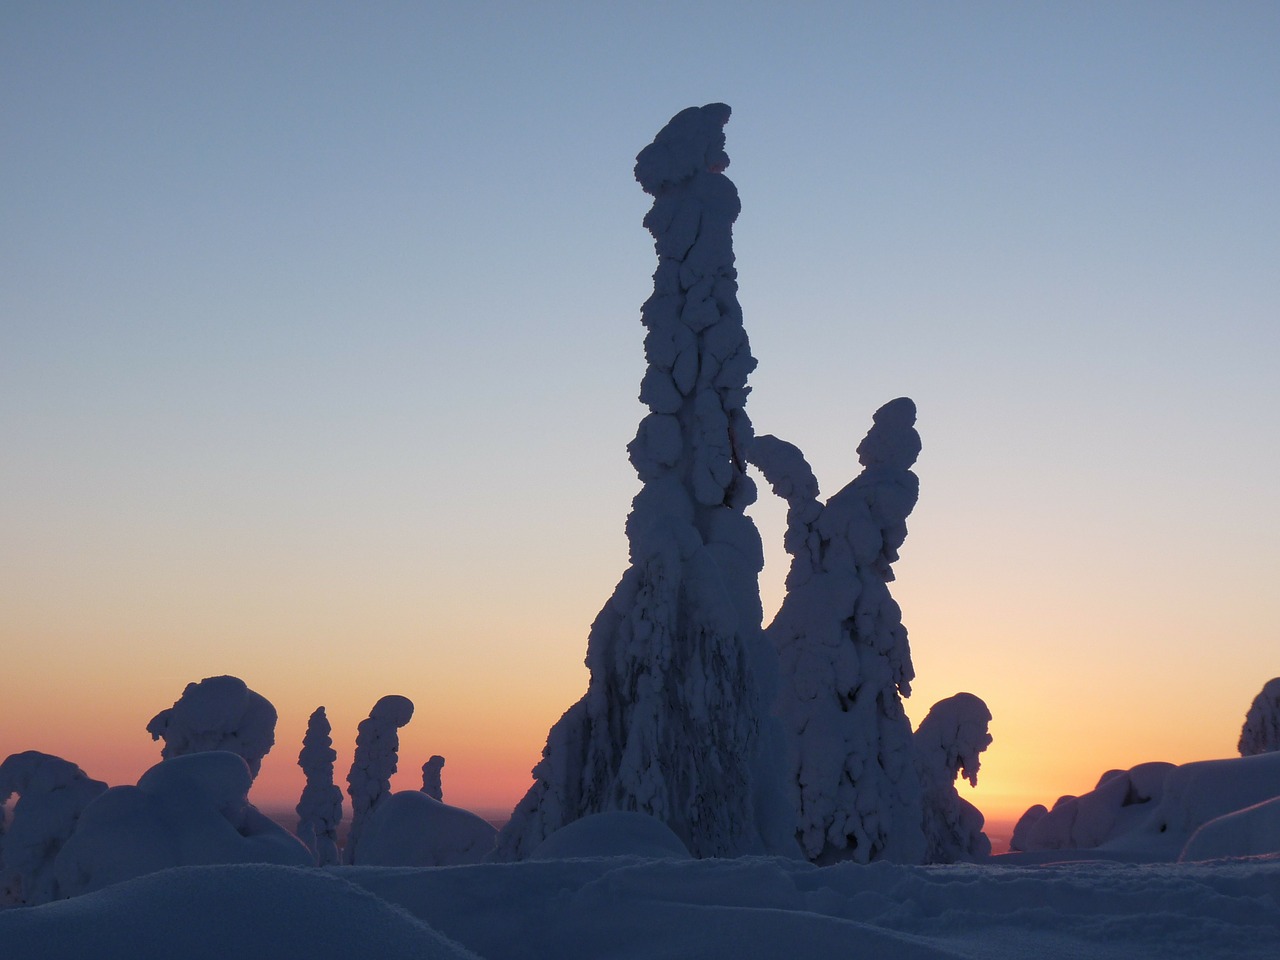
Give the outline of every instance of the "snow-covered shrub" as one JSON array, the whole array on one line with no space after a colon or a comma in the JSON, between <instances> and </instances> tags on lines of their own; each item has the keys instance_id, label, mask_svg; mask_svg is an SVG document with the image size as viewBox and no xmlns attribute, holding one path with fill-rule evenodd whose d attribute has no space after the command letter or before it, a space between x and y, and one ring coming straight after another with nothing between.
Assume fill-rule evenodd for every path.
<instances>
[{"instance_id":1,"label":"snow-covered shrub","mask_svg":"<svg viewBox=\"0 0 1280 960\"><path fill-rule=\"evenodd\" d=\"M312 866L312 856L303 844L246 800L253 779L244 758L228 751L207 751L169 758L146 771L135 786L112 787L99 795L82 812L76 830L60 850L53 866L59 896L73 896L173 866L236 863L272 863L297 866Z\"/></svg>"},{"instance_id":2,"label":"snow-covered shrub","mask_svg":"<svg viewBox=\"0 0 1280 960\"><path fill-rule=\"evenodd\" d=\"M442 778L442 769L446 760L441 756L433 754L422 767L422 773L423 781L422 792L438 801L443 801Z\"/></svg>"},{"instance_id":3,"label":"snow-covered shrub","mask_svg":"<svg viewBox=\"0 0 1280 960\"><path fill-rule=\"evenodd\" d=\"M914 733L914 743L923 792L924 832L927 846L925 860L934 864L983 859L991 854L991 843L983 831L984 817L976 807L958 795L955 784L957 777L963 777L976 787L981 754L993 741L988 729L991 718L990 711L981 699L969 693L960 693L935 704Z\"/></svg>"},{"instance_id":4,"label":"snow-covered shrub","mask_svg":"<svg viewBox=\"0 0 1280 960\"><path fill-rule=\"evenodd\" d=\"M299 837L312 853L318 865L324 866L338 863L337 833L342 817L342 792L334 781L334 763L337 755L332 746L331 727L323 706L314 711L310 717L297 762L307 778L296 809L299 820L296 830Z\"/></svg>"},{"instance_id":5,"label":"snow-covered shrub","mask_svg":"<svg viewBox=\"0 0 1280 960\"><path fill-rule=\"evenodd\" d=\"M187 685L178 701L152 718L146 728L154 740L164 740L161 756L166 759L204 751L226 750L235 753L245 760L253 777L257 776L263 758L273 746L277 714L273 705L264 697L248 688L241 679L230 676L217 676Z\"/></svg>"},{"instance_id":6,"label":"snow-covered shrub","mask_svg":"<svg viewBox=\"0 0 1280 960\"><path fill-rule=\"evenodd\" d=\"M885 859L919 863L925 856L921 786L915 762L911 727L902 705L914 676L906 628L887 586L918 494L918 481L911 469L920 450L913 401L902 397L881 406L857 452L863 471L823 504L811 469L797 447L769 435L756 438L748 454L777 494L788 501L788 519L784 545L792 558L783 603L766 633L779 654L782 684L775 708L789 736L789 777L797 836L806 855L815 862Z\"/></svg>"},{"instance_id":7,"label":"snow-covered shrub","mask_svg":"<svg viewBox=\"0 0 1280 960\"><path fill-rule=\"evenodd\" d=\"M407 697L388 694L377 701L366 719L359 723L353 762L347 777L348 791L352 806L352 820L343 853L343 863L354 864L356 849L369 813L380 799L390 794L390 778L397 771L399 745L398 730L411 720L415 706Z\"/></svg>"},{"instance_id":8,"label":"snow-covered shrub","mask_svg":"<svg viewBox=\"0 0 1280 960\"><path fill-rule=\"evenodd\" d=\"M591 675L587 692L551 729L531 787L499 837L499 858L526 858L550 833L588 814L636 809L666 823L698 858L795 849L777 761L781 736L768 715L777 666L762 633L758 577L764 561L759 536L745 509L756 497L742 458L753 431L745 410L748 374L755 368L738 303L731 229L741 207L735 186L722 172L728 164L723 129L731 111L723 104L712 104L677 114L638 156L634 175L654 202L643 223L654 237L658 262L652 295L642 307L647 365L639 396L648 409L628 450L642 484L626 523L631 565L591 627L586 660Z\"/></svg>"},{"instance_id":9,"label":"snow-covered shrub","mask_svg":"<svg viewBox=\"0 0 1280 960\"><path fill-rule=\"evenodd\" d=\"M1280 676L1267 682L1252 703L1246 715L1238 745L1241 756L1250 756L1267 752L1280 751Z\"/></svg>"},{"instance_id":10,"label":"snow-covered shrub","mask_svg":"<svg viewBox=\"0 0 1280 960\"><path fill-rule=\"evenodd\" d=\"M0 765L0 904L34 904L46 902L59 896L53 869L55 858L75 829L86 806L107 789L107 784L89 777L75 764L55 756L33 750L8 756ZM6 831L3 824L3 807L15 793L19 797L13 808L12 822Z\"/></svg>"},{"instance_id":11,"label":"snow-covered shrub","mask_svg":"<svg viewBox=\"0 0 1280 960\"><path fill-rule=\"evenodd\" d=\"M420 791L398 791L378 800L364 823L357 852L351 862L358 865L403 866L443 866L478 863L484 860L493 849L497 831L491 824L470 811L445 804Z\"/></svg>"}]
</instances>

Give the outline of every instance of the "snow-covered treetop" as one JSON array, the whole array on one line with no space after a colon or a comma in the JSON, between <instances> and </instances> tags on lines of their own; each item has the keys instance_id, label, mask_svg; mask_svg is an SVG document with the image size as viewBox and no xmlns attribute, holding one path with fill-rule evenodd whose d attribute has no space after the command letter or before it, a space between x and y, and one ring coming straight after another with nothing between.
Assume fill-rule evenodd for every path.
<instances>
[{"instance_id":1,"label":"snow-covered treetop","mask_svg":"<svg viewBox=\"0 0 1280 960\"><path fill-rule=\"evenodd\" d=\"M972 694L963 692L935 703L914 734L914 741L924 772L943 771L951 782L959 774L976 786L980 762L980 755L993 741L988 729L992 716L984 701Z\"/></svg>"},{"instance_id":2,"label":"snow-covered treetop","mask_svg":"<svg viewBox=\"0 0 1280 960\"><path fill-rule=\"evenodd\" d=\"M1280 676L1267 682L1252 703L1245 720L1238 744L1239 753L1243 756L1250 756L1269 752L1280 751Z\"/></svg>"},{"instance_id":3,"label":"snow-covered treetop","mask_svg":"<svg viewBox=\"0 0 1280 960\"><path fill-rule=\"evenodd\" d=\"M920 436L914 428L917 412L914 402L910 398L900 397L885 404L874 413L872 427L857 448L859 462L865 467L885 466L898 470L909 470L914 464L922 448Z\"/></svg>"},{"instance_id":4,"label":"snow-covered treetop","mask_svg":"<svg viewBox=\"0 0 1280 960\"><path fill-rule=\"evenodd\" d=\"M634 170L636 179L647 194L656 195L665 187L676 184L703 170L715 173L722 173L730 163L725 150L724 127L730 117L731 107L722 103L713 103L700 107L689 107L674 116L649 145L638 154Z\"/></svg>"},{"instance_id":5,"label":"snow-covered treetop","mask_svg":"<svg viewBox=\"0 0 1280 960\"><path fill-rule=\"evenodd\" d=\"M241 679L231 676L217 676L187 685L178 701L152 718L146 728L155 740L164 739L162 757L166 759L193 753L217 750L234 752L243 757L255 778L265 755L273 745L277 714L273 705L264 697L248 688Z\"/></svg>"}]
</instances>

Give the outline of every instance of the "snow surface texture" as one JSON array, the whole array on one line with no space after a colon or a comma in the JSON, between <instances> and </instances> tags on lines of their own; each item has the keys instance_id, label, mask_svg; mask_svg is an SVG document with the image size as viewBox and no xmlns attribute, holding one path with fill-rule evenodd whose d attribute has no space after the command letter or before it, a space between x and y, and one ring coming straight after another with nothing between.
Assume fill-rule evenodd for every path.
<instances>
[{"instance_id":1,"label":"snow surface texture","mask_svg":"<svg viewBox=\"0 0 1280 960\"><path fill-rule=\"evenodd\" d=\"M13 809L12 822L6 832L0 810L0 904L32 904L45 902L59 896L53 870L55 858L75 829L85 807L107 789L107 784L89 777L75 764L58 757L34 751L8 756L0 765L0 808L16 793L19 798Z\"/></svg>"},{"instance_id":2,"label":"snow surface texture","mask_svg":"<svg viewBox=\"0 0 1280 960\"><path fill-rule=\"evenodd\" d=\"M146 728L155 740L164 739L161 756L166 759L204 751L224 750L233 752L244 758L253 776L257 776L263 758L273 746L277 714L273 705L265 698L249 689L242 680L231 676L218 676L188 684L178 701L152 718Z\"/></svg>"},{"instance_id":3,"label":"snow surface texture","mask_svg":"<svg viewBox=\"0 0 1280 960\"><path fill-rule=\"evenodd\" d=\"M146 960L304 957L317 960L483 957L487 960L613 960L655 958L829 960L840 956L902 960L1274 960L1280 936L1280 859L1207 865L1131 865L1100 863L1032 867L859 865L848 863L822 868L778 857L725 860L649 860L621 857L417 869L341 867L323 871L264 866L192 867L170 870L71 901L0 912L0 942L5 960Z\"/></svg>"},{"instance_id":4,"label":"snow surface texture","mask_svg":"<svg viewBox=\"0 0 1280 960\"><path fill-rule=\"evenodd\" d=\"M399 742L397 731L411 720L415 706L408 698L397 695L387 695L378 700L367 718L359 723L353 761L347 779L352 808L352 820L343 852L344 863L354 863L358 844L367 817L377 802L390 794L390 778L397 771Z\"/></svg>"},{"instance_id":5,"label":"snow surface texture","mask_svg":"<svg viewBox=\"0 0 1280 960\"><path fill-rule=\"evenodd\" d=\"M493 851L496 835L495 827L470 811L445 804L420 791L401 791L385 796L377 802L367 818L354 862L358 865L401 866L443 866L481 862Z\"/></svg>"},{"instance_id":6,"label":"snow surface texture","mask_svg":"<svg viewBox=\"0 0 1280 960\"><path fill-rule=\"evenodd\" d=\"M1266 683L1252 703L1245 720L1237 749L1243 757L1267 752L1280 751L1280 678L1274 678Z\"/></svg>"},{"instance_id":7,"label":"snow surface texture","mask_svg":"<svg viewBox=\"0 0 1280 960\"><path fill-rule=\"evenodd\" d=\"M299 837L311 852L318 865L324 866L339 863L337 832L342 818L342 793L334 782L334 764L337 755L332 746L331 725L322 705L310 716L298 762L306 779L296 810L299 819L296 830Z\"/></svg>"},{"instance_id":8,"label":"snow surface texture","mask_svg":"<svg viewBox=\"0 0 1280 960\"><path fill-rule=\"evenodd\" d=\"M573 859L598 857L631 856L652 859L690 859L690 854L678 837L665 824L653 817L632 811L615 811L587 816L565 826L551 835L535 850L530 859L539 860Z\"/></svg>"},{"instance_id":9,"label":"snow surface texture","mask_svg":"<svg viewBox=\"0 0 1280 960\"><path fill-rule=\"evenodd\" d=\"M924 831L926 842L926 862L935 863L980 860L991 854L991 843L982 830L985 820L978 809L960 796L956 789L956 778L962 776L976 787L980 763L980 755L993 742L988 730L991 714L985 703L973 694L960 693L935 704L915 732L914 743L923 792Z\"/></svg>"},{"instance_id":10,"label":"snow surface texture","mask_svg":"<svg viewBox=\"0 0 1280 960\"><path fill-rule=\"evenodd\" d=\"M783 683L775 708L788 733L792 806L798 813L797 836L806 856L820 864L849 858L865 863L878 858L917 864L927 857L922 793L910 724L902 705L914 675L906 629L887 585L907 531L905 521L918 499L918 480L910 468L921 450L913 401L902 397L881 406L857 452L863 471L823 505L812 470L797 447L770 435L755 438L749 457L789 507L784 546L792 558L783 603L766 632L779 654Z\"/></svg>"},{"instance_id":11,"label":"snow surface texture","mask_svg":"<svg viewBox=\"0 0 1280 960\"><path fill-rule=\"evenodd\" d=\"M146 771L135 786L117 786L103 792L84 809L75 830L58 854L53 867L58 896L76 896L172 866L263 862L299 866L312 866L312 858L305 846L246 800L253 779L243 758L228 751L212 751L171 758Z\"/></svg>"},{"instance_id":12,"label":"snow surface texture","mask_svg":"<svg viewBox=\"0 0 1280 960\"><path fill-rule=\"evenodd\" d=\"M446 760L440 755L432 755L422 767L422 775L423 781L422 792L438 801L443 801L442 776L442 769Z\"/></svg>"},{"instance_id":13,"label":"snow surface texture","mask_svg":"<svg viewBox=\"0 0 1280 960\"><path fill-rule=\"evenodd\" d=\"M1280 753L1275 752L1246 757L1194 762L1178 766L1162 763L1146 763L1125 771L1108 771L1095 789L1079 797L1062 797L1050 811L1039 805L1028 810L1015 828L1011 848L1029 854L1050 852L1059 859L1063 851L1084 850L1124 860L1151 861L1273 854L1280 856L1280 843L1270 848L1263 842L1280 834L1274 827L1275 808L1270 806L1249 812L1245 810L1280 797ZM1238 814L1240 818L1208 829L1215 820ZM1190 842L1201 829L1207 832L1194 845ZM1012 859L1027 859L1014 852Z\"/></svg>"},{"instance_id":14,"label":"snow surface texture","mask_svg":"<svg viewBox=\"0 0 1280 960\"><path fill-rule=\"evenodd\" d=\"M762 632L758 576L764 562L759 534L744 510L756 497L741 454L753 435L745 409L748 374L755 368L738 301L731 228L740 208L736 187L722 172L728 165L723 128L731 111L723 104L712 104L678 113L637 157L635 177L654 202L643 223L654 236L658 260L652 295L642 307L647 365L639 396L649 410L627 450L643 485L626 523L631 565L591 627L586 659L591 674L587 693L552 727L532 786L499 836L498 857L526 858L553 832L585 815L616 810L636 810L664 821L697 858L795 850L778 760L782 734L768 715L777 664Z\"/></svg>"}]
</instances>

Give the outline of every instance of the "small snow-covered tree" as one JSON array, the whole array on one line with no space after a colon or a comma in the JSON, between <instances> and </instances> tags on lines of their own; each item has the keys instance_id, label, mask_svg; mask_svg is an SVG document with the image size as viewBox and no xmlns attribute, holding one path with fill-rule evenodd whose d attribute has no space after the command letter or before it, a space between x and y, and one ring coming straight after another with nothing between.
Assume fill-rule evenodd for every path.
<instances>
[{"instance_id":1,"label":"small snow-covered tree","mask_svg":"<svg viewBox=\"0 0 1280 960\"><path fill-rule=\"evenodd\" d=\"M1246 717L1238 743L1238 749L1242 757L1271 752L1280 751L1280 676L1267 682L1252 703Z\"/></svg>"},{"instance_id":2,"label":"small snow-covered tree","mask_svg":"<svg viewBox=\"0 0 1280 960\"><path fill-rule=\"evenodd\" d=\"M241 679L231 676L218 676L187 684L178 701L152 718L146 728L155 740L164 740L163 759L199 752L226 750L240 755L247 763L253 776L257 776L263 758L273 746L277 714L273 705L264 697L248 688Z\"/></svg>"},{"instance_id":3,"label":"small snow-covered tree","mask_svg":"<svg viewBox=\"0 0 1280 960\"><path fill-rule=\"evenodd\" d=\"M442 769L446 760L441 756L433 754L422 768L423 785L421 791L436 800L443 802L442 777Z\"/></svg>"},{"instance_id":4,"label":"small snow-covered tree","mask_svg":"<svg viewBox=\"0 0 1280 960\"><path fill-rule=\"evenodd\" d=\"M817 864L842 860L920 862L925 855L920 784L914 757L911 726L901 703L914 676L906 629L887 585L918 494L918 480L910 468L921 450L913 401L901 397L882 406L856 452L864 469L854 480L822 504L814 475L799 449L770 435L755 438L749 457L789 507L784 546L792 558L783 603L766 632L779 654L783 683L775 706L789 737L789 778L796 833L805 854Z\"/></svg>"},{"instance_id":5,"label":"small snow-covered tree","mask_svg":"<svg viewBox=\"0 0 1280 960\"><path fill-rule=\"evenodd\" d=\"M324 709L322 705L311 714L297 762L307 778L296 809L298 817L297 835L314 855L320 867L338 863L337 831L342 819L342 792L334 781L334 764L337 755L332 746L331 727Z\"/></svg>"},{"instance_id":6,"label":"small snow-covered tree","mask_svg":"<svg viewBox=\"0 0 1280 960\"><path fill-rule=\"evenodd\" d=\"M914 733L914 743L923 791L924 831L927 845L925 861L932 863L948 863L983 859L991 854L991 843L983 831L984 817L976 807L958 795L955 784L957 777L962 776L976 787L981 753L993 742L988 727L992 716L985 703L974 694L960 693L935 704Z\"/></svg>"},{"instance_id":7,"label":"small snow-covered tree","mask_svg":"<svg viewBox=\"0 0 1280 960\"><path fill-rule=\"evenodd\" d=\"M0 765L0 904L31 905L50 901L59 895L53 866L57 855L75 830L81 814L91 801L107 790L107 784L89 777L75 764L59 757L33 750L8 756ZM2 808L15 793L18 797L8 831L4 829Z\"/></svg>"},{"instance_id":8,"label":"small snow-covered tree","mask_svg":"<svg viewBox=\"0 0 1280 960\"><path fill-rule=\"evenodd\" d=\"M652 295L642 307L647 365L639 396L649 410L627 450L643 485L626 523L631 564L590 630L586 660L591 676L586 694L552 727L531 788L500 835L497 857L522 859L555 830L590 813L637 810L666 822L696 857L727 856L792 848L767 709L777 666L762 635L758 575L763 563L759 534L744 510L756 497L741 454L753 433L745 408L748 375L754 366L738 302L731 229L741 207L735 186L726 176L724 127L731 110L722 103L678 113L637 157L634 175L654 202L643 223L654 237L658 262Z\"/></svg>"},{"instance_id":9,"label":"small snow-covered tree","mask_svg":"<svg viewBox=\"0 0 1280 960\"><path fill-rule=\"evenodd\" d=\"M352 820L343 853L343 863L354 864L357 845L366 820L375 804L390 793L390 778L397 771L399 742L398 729L409 723L415 706L407 697L389 694L379 699L366 719L359 724L353 761L347 779L352 808Z\"/></svg>"}]
</instances>

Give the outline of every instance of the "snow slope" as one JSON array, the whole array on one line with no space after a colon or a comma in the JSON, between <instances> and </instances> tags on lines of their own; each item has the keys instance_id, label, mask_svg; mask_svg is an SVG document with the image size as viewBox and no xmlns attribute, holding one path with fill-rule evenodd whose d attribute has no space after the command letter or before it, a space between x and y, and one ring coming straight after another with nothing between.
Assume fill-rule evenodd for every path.
<instances>
[{"instance_id":1,"label":"snow slope","mask_svg":"<svg viewBox=\"0 0 1280 960\"><path fill-rule=\"evenodd\" d=\"M827 867L777 858L681 860L617 857L432 868L339 867L307 870L278 866L182 867L66 901L0 912L0 953L8 960L155 958L305 957L312 960L358 956L448 958L476 956L496 960L609 960L613 958L818 958L864 956L896 960L1062 958L1274 960L1280 939L1280 857L1207 864L1130 865L1092 862L1034 867L961 865L928 867L845 863Z\"/></svg>"}]
</instances>

